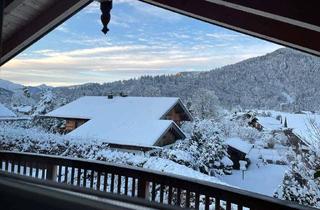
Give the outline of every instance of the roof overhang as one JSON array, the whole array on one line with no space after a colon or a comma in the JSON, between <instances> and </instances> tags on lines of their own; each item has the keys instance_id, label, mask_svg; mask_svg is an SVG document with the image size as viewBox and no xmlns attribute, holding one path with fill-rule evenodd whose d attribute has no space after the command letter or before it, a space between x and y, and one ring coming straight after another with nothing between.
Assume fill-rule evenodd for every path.
<instances>
[{"instance_id":1,"label":"roof overhang","mask_svg":"<svg viewBox=\"0 0 320 210\"><path fill-rule=\"evenodd\" d=\"M161 141L161 140L169 131L173 131L175 136L176 136L177 139L185 139L186 137L186 136L176 123L172 122L170 125L162 134L155 142L153 145L155 146L158 145L159 141Z\"/></svg>"},{"instance_id":2,"label":"roof overhang","mask_svg":"<svg viewBox=\"0 0 320 210\"><path fill-rule=\"evenodd\" d=\"M182 99L177 99L177 102L170 107L161 117L160 119L167 119L165 118L169 112L177 106L182 110L185 117L186 118L182 120L185 121L192 121L194 120L191 114L187 108L185 106L181 100Z\"/></svg>"},{"instance_id":3,"label":"roof overhang","mask_svg":"<svg viewBox=\"0 0 320 210\"><path fill-rule=\"evenodd\" d=\"M139 0L147 3L185 15L207 22L237 31L279 44L320 56L320 15L319 11L320 5L320 1L316 0L303 1L299 0L210 0L176 0L172 1L164 0Z\"/></svg>"},{"instance_id":4,"label":"roof overhang","mask_svg":"<svg viewBox=\"0 0 320 210\"><path fill-rule=\"evenodd\" d=\"M14 57L26 48L31 45L65 21L90 3L91 3L91 0L43 0L39 1L29 0L2 0L0 4L0 27L1 25L1 9L3 12L3 21L0 33L0 37L2 41L0 53L0 66Z\"/></svg>"}]
</instances>

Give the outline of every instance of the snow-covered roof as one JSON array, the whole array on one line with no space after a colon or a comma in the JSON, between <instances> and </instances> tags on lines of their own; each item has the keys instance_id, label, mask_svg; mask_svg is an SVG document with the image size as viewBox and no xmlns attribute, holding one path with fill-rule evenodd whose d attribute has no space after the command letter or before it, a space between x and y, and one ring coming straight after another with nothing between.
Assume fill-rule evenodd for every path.
<instances>
[{"instance_id":1,"label":"snow-covered roof","mask_svg":"<svg viewBox=\"0 0 320 210\"><path fill-rule=\"evenodd\" d=\"M179 98L171 97L113 97L113 99L109 99L105 96L86 96L78 99L47 114L46 116L55 117L67 118L86 119L92 119L98 117L102 115L117 118L121 117L128 118L151 119L158 120L168 111L175 105L180 102Z\"/></svg>"},{"instance_id":2,"label":"snow-covered roof","mask_svg":"<svg viewBox=\"0 0 320 210\"><path fill-rule=\"evenodd\" d=\"M172 121L168 120L151 120L145 121L126 119L106 119L102 117L94 118L68 134L67 135L71 137L77 137L93 139L101 140L113 144L129 145L142 146L153 146L160 137L164 134L166 130L173 126L177 127Z\"/></svg>"},{"instance_id":3,"label":"snow-covered roof","mask_svg":"<svg viewBox=\"0 0 320 210\"><path fill-rule=\"evenodd\" d=\"M282 125L279 120L276 119L272 117L263 117L257 116L258 122L258 123L262 125L264 129L270 130L274 130L281 129L282 127Z\"/></svg>"},{"instance_id":4,"label":"snow-covered roof","mask_svg":"<svg viewBox=\"0 0 320 210\"><path fill-rule=\"evenodd\" d=\"M88 138L96 140L101 140L109 143L116 144L142 146L153 146L162 135L171 128L177 131L183 139L184 134L176 124L171 120L160 119L178 103L182 103L179 98L161 97L114 97L112 100L102 96L87 96L81 98L55 110L45 116L67 118L84 119L88 119L90 120L68 134L69 136L83 138Z\"/></svg>"},{"instance_id":5,"label":"snow-covered roof","mask_svg":"<svg viewBox=\"0 0 320 210\"><path fill-rule=\"evenodd\" d=\"M14 113L3 105L3 104L0 103L0 118L12 117L16 117L15 113Z\"/></svg>"},{"instance_id":6,"label":"snow-covered roof","mask_svg":"<svg viewBox=\"0 0 320 210\"><path fill-rule=\"evenodd\" d=\"M253 147L253 144L250 144L243 140L237 137L234 137L226 139L226 144L246 154L248 154Z\"/></svg>"}]
</instances>

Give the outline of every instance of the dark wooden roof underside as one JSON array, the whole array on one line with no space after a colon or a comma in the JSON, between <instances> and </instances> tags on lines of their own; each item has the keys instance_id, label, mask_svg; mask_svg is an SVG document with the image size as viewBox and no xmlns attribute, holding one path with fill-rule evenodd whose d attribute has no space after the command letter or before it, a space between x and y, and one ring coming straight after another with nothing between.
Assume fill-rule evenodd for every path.
<instances>
[{"instance_id":1,"label":"dark wooden roof underside","mask_svg":"<svg viewBox=\"0 0 320 210\"><path fill-rule=\"evenodd\" d=\"M139 0L141 1L191 17L250 35L279 44L301 50L315 55L320 56L320 0L314 0L303 1L299 0ZM2 49L0 65L6 62L49 32L91 2L90 0L2 0L0 4L0 12L4 7L4 14L2 30Z\"/></svg>"},{"instance_id":2,"label":"dark wooden roof underside","mask_svg":"<svg viewBox=\"0 0 320 210\"><path fill-rule=\"evenodd\" d=\"M320 4L320 0L310 0L306 1L298 0L169 0L140 0L148 3L207 22L246 34L286 46L310 53L315 55L320 56L320 11L319 13Z\"/></svg>"},{"instance_id":3,"label":"dark wooden roof underside","mask_svg":"<svg viewBox=\"0 0 320 210\"><path fill-rule=\"evenodd\" d=\"M2 38L1 58L0 65L6 62L48 33L91 2L90 0L1 0L3 9Z\"/></svg>"}]
</instances>

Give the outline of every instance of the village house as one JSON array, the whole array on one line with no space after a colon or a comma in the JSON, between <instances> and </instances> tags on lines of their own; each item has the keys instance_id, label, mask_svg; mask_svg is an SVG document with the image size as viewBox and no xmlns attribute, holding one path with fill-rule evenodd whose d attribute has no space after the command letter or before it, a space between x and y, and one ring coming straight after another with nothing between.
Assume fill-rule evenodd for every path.
<instances>
[{"instance_id":1,"label":"village house","mask_svg":"<svg viewBox=\"0 0 320 210\"><path fill-rule=\"evenodd\" d=\"M239 161L247 161L247 167L249 166L250 162L250 161L247 157L248 153L250 152L253 147L253 144L250 144L243 140L239 138L228 138L227 140L226 138L226 143L228 146L227 151L233 163L233 168L238 170L240 169L240 165Z\"/></svg>"},{"instance_id":2,"label":"village house","mask_svg":"<svg viewBox=\"0 0 320 210\"><path fill-rule=\"evenodd\" d=\"M47 114L46 117L60 118L66 120L66 125L64 131L68 137L103 141L107 143L112 147L124 150L147 150L156 147L172 144L177 140L186 138L184 134L179 127L183 121L192 121L192 117L179 98L169 97L134 97L114 96L86 96L78 99Z\"/></svg>"}]
</instances>

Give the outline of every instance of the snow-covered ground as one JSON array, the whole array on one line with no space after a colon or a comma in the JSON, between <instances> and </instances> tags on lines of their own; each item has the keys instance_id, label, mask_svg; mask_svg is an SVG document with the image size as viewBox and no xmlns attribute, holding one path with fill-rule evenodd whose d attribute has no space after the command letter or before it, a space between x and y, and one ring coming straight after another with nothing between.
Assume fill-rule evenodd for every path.
<instances>
[{"instance_id":1,"label":"snow-covered ground","mask_svg":"<svg viewBox=\"0 0 320 210\"><path fill-rule=\"evenodd\" d=\"M242 179L242 171L238 170L234 170L232 175L221 176L222 181L234 186L236 186L242 189L261 194L269 196L273 196L273 194L277 188L282 182L285 171L289 168L285 165L265 164L258 159L258 154L260 153L257 149L253 149L249 154L249 156L251 163L247 170L244 174L244 179Z\"/></svg>"}]
</instances>

